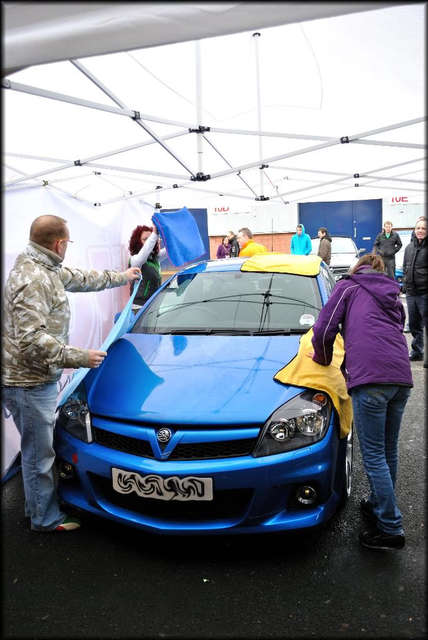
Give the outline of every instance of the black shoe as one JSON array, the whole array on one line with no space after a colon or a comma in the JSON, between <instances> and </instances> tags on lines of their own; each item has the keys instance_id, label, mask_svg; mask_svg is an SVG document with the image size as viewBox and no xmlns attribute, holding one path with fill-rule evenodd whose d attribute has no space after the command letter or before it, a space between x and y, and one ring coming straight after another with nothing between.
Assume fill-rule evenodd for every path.
<instances>
[{"instance_id":1,"label":"black shoe","mask_svg":"<svg viewBox=\"0 0 428 640\"><path fill-rule=\"evenodd\" d=\"M419 361L423 360L423 356L424 355L420 354L413 353L409 355L409 360L412 361Z\"/></svg>"},{"instance_id":2,"label":"black shoe","mask_svg":"<svg viewBox=\"0 0 428 640\"><path fill-rule=\"evenodd\" d=\"M377 518L374 512L373 511L373 504L367 499L362 499L360 503L360 508L362 513L367 519L368 520L372 522L377 522Z\"/></svg>"},{"instance_id":3,"label":"black shoe","mask_svg":"<svg viewBox=\"0 0 428 640\"><path fill-rule=\"evenodd\" d=\"M359 539L362 546L369 549L380 550L391 550L402 549L405 544L405 536L401 534L395 535L387 534L377 529L370 531L364 531L359 534Z\"/></svg>"}]
</instances>

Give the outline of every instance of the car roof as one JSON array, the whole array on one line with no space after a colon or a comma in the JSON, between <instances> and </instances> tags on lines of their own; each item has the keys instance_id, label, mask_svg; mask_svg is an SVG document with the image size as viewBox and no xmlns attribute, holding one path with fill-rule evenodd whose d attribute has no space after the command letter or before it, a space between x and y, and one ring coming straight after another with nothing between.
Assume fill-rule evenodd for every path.
<instances>
[{"instance_id":1,"label":"car roof","mask_svg":"<svg viewBox=\"0 0 428 640\"><path fill-rule=\"evenodd\" d=\"M204 261L191 265L181 271L181 273L215 272L228 271L248 271L278 273L286 273L309 276L317 276L320 272L321 259L317 256L313 255L297 255L275 252L265 252L267 253L257 254L248 258L234 258Z\"/></svg>"}]
</instances>

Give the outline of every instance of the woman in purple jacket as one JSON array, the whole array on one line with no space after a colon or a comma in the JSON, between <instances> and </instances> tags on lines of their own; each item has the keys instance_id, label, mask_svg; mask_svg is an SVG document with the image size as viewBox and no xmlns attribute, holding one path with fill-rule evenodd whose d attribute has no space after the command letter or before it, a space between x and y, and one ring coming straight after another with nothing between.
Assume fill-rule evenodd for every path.
<instances>
[{"instance_id":1,"label":"woman in purple jacket","mask_svg":"<svg viewBox=\"0 0 428 640\"><path fill-rule=\"evenodd\" d=\"M218 246L216 255L217 259L222 259L230 257L230 249L229 242L227 236L222 239L222 243Z\"/></svg>"},{"instance_id":2,"label":"woman in purple jacket","mask_svg":"<svg viewBox=\"0 0 428 640\"><path fill-rule=\"evenodd\" d=\"M335 337L339 331L343 334L346 355L343 365L348 391L352 398L354 422L358 435L364 468L368 477L371 492L369 497L361 501L362 514L373 524L373 528L360 533L360 541L363 546L372 549L392 549L403 548L405 541L401 514L398 508L394 491L398 461L398 442L401 419L413 384L406 341L403 332L405 317L404 309L399 299L399 285L384 273L384 263L379 255L370 254L361 258L349 274L337 282L332 294L313 327L313 360L322 365L328 365L331 361Z\"/></svg>"}]
</instances>

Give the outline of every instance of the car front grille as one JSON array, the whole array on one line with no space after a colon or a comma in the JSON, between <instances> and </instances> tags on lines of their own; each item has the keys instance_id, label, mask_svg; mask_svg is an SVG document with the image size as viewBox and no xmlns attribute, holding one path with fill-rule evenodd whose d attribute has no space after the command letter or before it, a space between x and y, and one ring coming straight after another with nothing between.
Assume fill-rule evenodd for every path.
<instances>
[{"instance_id":1,"label":"car front grille","mask_svg":"<svg viewBox=\"0 0 428 640\"><path fill-rule=\"evenodd\" d=\"M165 521L174 521L189 522L223 520L229 519L238 520L242 519L248 510L253 494L253 489L238 489L218 491L214 491L214 499L210 501L165 501L140 497L135 494L121 494L115 491L112 486L112 480L89 472L89 477L98 499L107 501L113 505L147 517L158 518Z\"/></svg>"},{"instance_id":2,"label":"car front grille","mask_svg":"<svg viewBox=\"0 0 428 640\"><path fill-rule=\"evenodd\" d=\"M95 427L92 427L92 431L95 442L103 446L142 457L150 458L154 458L153 452L150 444L148 441L130 437L120 434Z\"/></svg>"},{"instance_id":3,"label":"car front grille","mask_svg":"<svg viewBox=\"0 0 428 640\"><path fill-rule=\"evenodd\" d=\"M246 438L246 439L214 441L178 444L169 455L168 460L191 460L216 459L245 456L250 455L257 441L257 438ZM151 445L147 440L143 440L127 436L95 427L92 427L94 440L97 444L123 452L146 458L155 458Z\"/></svg>"},{"instance_id":4,"label":"car front grille","mask_svg":"<svg viewBox=\"0 0 428 640\"><path fill-rule=\"evenodd\" d=\"M257 439L252 439L233 440L210 442L178 444L169 456L168 460L214 459L219 458L224 458L249 455L252 451L256 443Z\"/></svg>"}]
</instances>

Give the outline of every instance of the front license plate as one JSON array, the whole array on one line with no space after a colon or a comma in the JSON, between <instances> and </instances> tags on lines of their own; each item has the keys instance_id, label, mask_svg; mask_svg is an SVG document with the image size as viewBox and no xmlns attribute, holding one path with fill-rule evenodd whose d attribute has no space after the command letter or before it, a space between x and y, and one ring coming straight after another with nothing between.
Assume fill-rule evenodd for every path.
<instances>
[{"instance_id":1,"label":"front license plate","mask_svg":"<svg viewBox=\"0 0 428 640\"><path fill-rule=\"evenodd\" d=\"M212 478L206 477L206 478L190 476L180 478L176 476L164 477L152 474L143 476L138 473L126 471L116 468L112 468L112 479L113 489L119 493L124 494L129 494L134 493L143 498L149 498L168 501L209 501L213 500L213 482Z\"/></svg>"}]
</instances>

